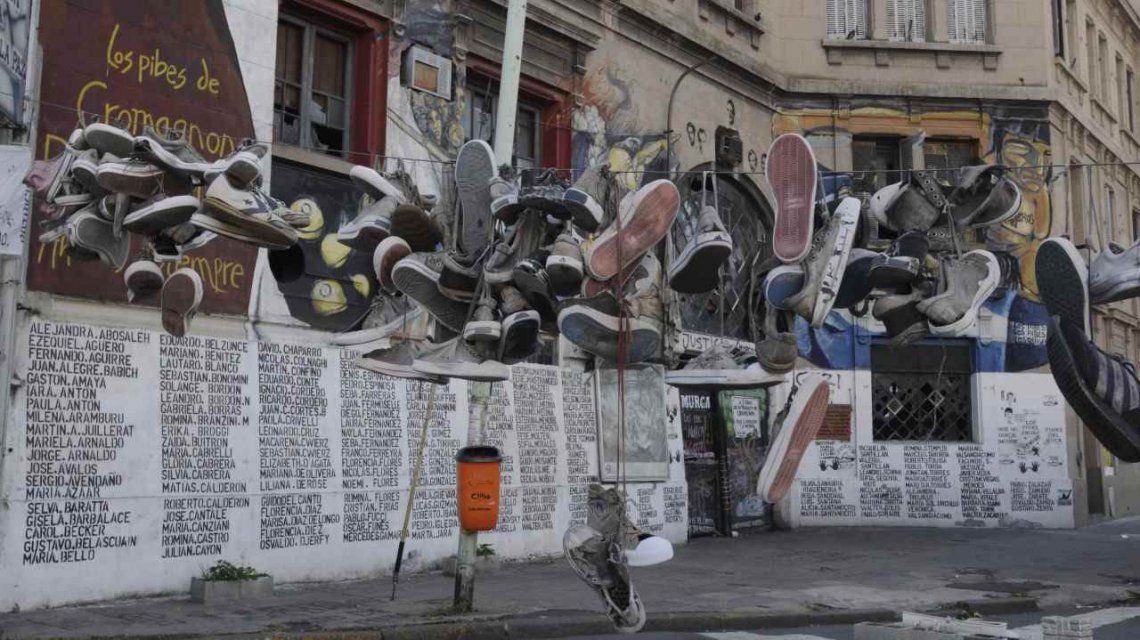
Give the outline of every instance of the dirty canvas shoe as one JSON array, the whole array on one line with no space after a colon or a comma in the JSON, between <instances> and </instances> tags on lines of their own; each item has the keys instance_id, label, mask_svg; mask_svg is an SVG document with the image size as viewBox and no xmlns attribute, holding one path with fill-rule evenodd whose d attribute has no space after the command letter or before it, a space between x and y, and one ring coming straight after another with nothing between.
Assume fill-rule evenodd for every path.
<instances>
[{"instance_id":1,"label":"dirty canvas shoe","mask_svg":"<svg viewBox=\"0 0 1140 640\"><path fill-rule=\"evenodd\" d=\"M943 337L961 336L975 323L979 309L996 288L1000 275L1000 267L996 258L992 253L984 250L977 250L966 253L961 259L948 260L943 266L943 278L946 284L945 291L918 304L916 308L929 319L930 331L932 335Z\"/></svg>"},{"instance_id":2,"label":"dirty canvas shoe","mask_svg":"<svg viewBox=\"0 0 1140 640\"><path fill-rule=\"evenodd\" d=\"M261 164L262 160L268 152L266 145L249 140L245 140L239 148L227 158L220 162L223 171L233 184L239 187L247 187L261 178ZM305 225L293 225L297 226L307 226Z\"/></svg>"},{"instance_id":3,"label":"dirty canvas shoe","mask_svg":"<svg viewBox=\"0 0 1140 640\"><path fill-rule=\"evenodd\" d=\"M812 242L817 184L817 166L813 150L807 140L797 134L785 134L778 137L769 148L766 163L766 174L775 193L776 207L776 216L773 233L773 251L779 259L789 264L799 262L811 248Z\"/></svg>"},{"instance_id":4,"label":"dirty canvas shoe","mask_svg":"<svg viewBox=\"0 0 1140 640\"><path fill-rule=\"evenodd\" d=\"M221 165L205 160L189 143L183 135L176 131L168 131L164 136L149 125L141 135L135 137L133 142L135 152L143 158L161 168L181 176L202 181L208 171L220 169Z\"/></svg>"},{"instance_id":5,"label":"dirty canvas shoe","mask_svg":"<svg viewBox=\"0 0 1140 640\"><path fill-rule=\"evenodd\" d=\"M585 250L585 267L593 279L605 281L615 276L629 265L635 264L667 234L679 211L680 197L676 187L672 182L663 179L654 181L644 186L624 201L620 208L618 219Z\"/></svg>"},{"instance_id":6,"label":"dirty canvas shoe","mask_svg":"<svg viewBox=\"0 0 1140 640\"><path fill-rule=\"evenodd\" d=\"M148 260L138 260L129 265L124 273L124 282L127 288L127 298L129 303L140 303L153 302L163 287L165 279L159 267L155 262Z\"/></svg>"},{"instance_id":7,"label":"dirty canvas shoe","mask_svg":"<svg viewBox=\"0 0 1140 640\"><path fill-rule=\"evenodd\" d=\"M765 279L764 286L764 294L766 302L773 308L783 310L792 310L788 303L788 299L799 293L803 288L805 279L804 269L798 265L781 265L769 272Z\"/></svg>"},{"instance_id":8,"label":"dirty canvas shoe","mask_svg":"<svg viewBox=\"0 0 1140 640\"><path fill-rule=\"evenodd\" d=\"M372 253L381 242L389 237L391 229L391 216L397 205L396 200L392 198L387 198L373 203L362 209L354 219L346 224L341 226L337 233L337 239L340 243L363 253Z\"/></svg>"},{"instance_id":9,"label":"dirty canvas shoe","mask_svg":"<svg viewBox=\"0 0 1140 640\"><path fill-rule=\"evenodd\" d=\"M418 336L417 331L420 327L418 321L424 314L423 309L404 296L395 295L393 296L377 296L373 299L372 304L359 329L335 334L331 336L330 343L334 345L358 347L396 336L405 338Z\"/></svg>"},{"instance_id":10,"label":"dirty canvas shoe","mask_svg":"<svg viewBox=\"0 0 1140 640\"><path fill-rule=\"evenodd\" d=\"M823 263L823 268L818 278L818 293L815 299L810 320L812 326L817 328L821 327L834 306L848 263L850 252L855 240L861 207L860 200L853 198L843 198L833 215L835 230L834 242L828 237L830 251ZM809 266L808 282L804 287L812 285L812 272Z\"/></svg>"},{"instance_id":11,"label":"dirty canvas shoe","mask_svg":"<svg viewBox=\"0 0 1140 640\"><path fill-rule=\"evenodd\" d=\"M593 233L603 224L605 217L604 203L607 188L619 190L616 200L620 200L624 193L618 185L610 185L608 180L602 174L602 167L592 167L585 170L570 188L566 189L563 195L563 205L569 213L572 223L587 233Z\"/></svg>"},{"instance_id":12,"label":"dirty canvas shoe","mask_svg":"<svg viewBox=\"0 0 1140 640\"><path fill-rule=\"evenodd\" d=\"M835 308L845 309L850 308L858 304L869 296L873 288L870 282L869 273L880 254L862 248L853 248L848 258L848 265L844 273L842 281L834 303Z\"/></svg>"},{"instance_id":13,"label":"dirty canvas shoe","mask_svg":"<svg viewBox=\"0 0 1140 640\"><path fill-rule=\"evenodd\" d=\"M234 187L224 174L219 174L210 184L206 191L203 212L193 216L192 221L197 225L219 234L271 248L287 248L295 244L299 237L296 229L282 220L276 212L288 209L283 204L256 187L241 189ZM210 224L212 220L221 224Z\"/></svg>"},{"instance_id":14,"label":"dirty canvas shoe","mask_svg":"<svg viewBox=\"0 0 1140 640\"><path fill-rule=\"evenodd\" d=\"M373 268L379 284L384 291L389 294L397 294L398 290L392 278L392 271L396 263L412 253L410 246L402 238L391 236L381 241L373 253Z\"/></svg>"},{"instance_id":15,"label":"dirty canvas shoe","mask_svg":"<svg viewBox=\"0 0 1140 640\"><path fill-rule=\"evenodd\" d=\"M512 281L514 267L520 261L534 255L543 244L547 228L547 224L543 216L533 212L528 212L523 214L512 228L505 241L496 243L486 260L483 267L485 280L492 284L505 284Z\"/></svg>"},{"instance_id":16,"label":"dirty canvas shoe","mask_svg":"<svg viewBox=\"0 0 1140 640\"><path fill-rule=\"evenodd\" d=\"M545 268L550 280L552 288L555 294L564 297L574 295L580 291L584 274L582 255L580 244L581 240L574 232L572 227L566 227L550 247L550 254L546 259Z\"/></svg>"},{"instance_id":17,"label":"dirty canvas shoe","mask_svg":"<svg viewBox=\"0 0 1140 640\"><path fill-rule=\"evenodd\" d=\"M467 318L468 304L447 298L440 292L438 284L443 267L444 252L428 253L421 252L412 254L396 263L392 270L392 280L398 290L417 302L442 325L457 333L462 331Z\"/></svg>"},{"instance_id":18,"label":"dirty canvas shoe","mask_svg":"<svg viewBox=\"0 0 1140 640\"><path fill-rule=\"evenodd\" d=\"M451 299L463 302L469 302L474 298L482 270L482 263L479 256L460 254L455 251L449 251L444 254L443 269L440 276L439 285L440 292Z\"/></svg>"},{"instance_id":19,"label":"dirty canvas shoe","mask_svg":"<svg viewBox=\"0 0 1140 640\"><path fill-rule=\"evenodd\" d=\"M958 176L958 184L950 194L951 208L951 217L956 228L960 231L968 229L1001 224L1016 215L1022 203L1022 194L1017 184L1003 174L1008 170L1004 167L989 165L977 165L960 169Z\"/></svg>"},{"instance_id":20,"label":"dirty canvas shoe","mask_svg":"<svg viewBox=\"0 0 1140 640\"><path fill-rule=\"evenodd\" d=\"M718 342L685 364L683 368L665 373L665 383L673 386L696 387L711 389L742 389L766 387L784 382L787 378L783 373L776 374L768 372L760 366L755 356L741 349L732 349Z\"/></svg>"},{"instance_id":21,"label":"dirty canvas shoe","mask_svg":"<svg viewBox=\"0 0 1140 640\"><path fill-rule=\"evenodd\" d=\"M1064 237L1047 238L1039 247L1035 261L1035 274L1041 299L1050 316L1059 316L1061 321L1079 329L1086 335L1091 334L1090 311L1090 298L1093 288L1089 283L1090 277L1085 261L1071 241ZM1122 291L1140 286L1140 281L1121 278L1110 278L1115 273L1127 273L1126 268L1129 263L1135 264L1136 254L1125 256L1124 251L1114 255L1124 259L1118 260L1113 259L1101 260L1101 267L1097 270L1099 290L1104 294L1113 290ZM1113 286L1105 286L1112 280L1116 280ZM1113 268L1125 265L1125 269ZM1113 264L1122 261L1124 265ZM1095 266L1099 257L1093 261ZM1102 252L1102 256L1110 252Z\"/></svg>"},{"instance_id":22,"label":"dirty canvas shoe","mask_svg":"<svg viewBox=\"0 0 1140 640\"><path fill-rule=\"evenodd\" d=\"M1140 295L1140 242L1127 249L1110 242L1106 249L1092 258L1091 267L1087 277L1089 301L1093 304L1101 304L1134 298Z\"/></svg>"},{"instance_id":23,"label":"dirty canvas shoe","mask_svg":"<svg viewBox=\"0 0 1140 640\"><path fill-rule=\"evenodd\" d=\"M794 320L789 316L790 312L781 311L768 306L766 310L764 330L764 338L756 344L756 357L762 368L770 373L781 374L791 371L794 367L798 356L798 348L795 336L792 332Z\"/></svg>"},{"instance_id":24,"label":"dirty canvas shoe","mask_svg":"<svg viewBox=\"0 0 1140 640\"><path fill-rule=\"evenodd\" d=\"M192 195L166 197L158 196L144 203L123 218L123 227L129 231L145 235L155 234L164 229L181 225L188 222L193 214L199 211L201 207L200 201Z\"/></svg>"},{"instance_id":25,"label":"dirty canvas shoe","mask_svg":"<svg viewBox=\"0 0 1140 640\"><path fill-rule=\"evenodd\" d=\"M907 286L916 280L929 251L929 242L925 231L912 231L904 233L894 240L889 251L871 267L868 276L872 288L893 289Z\"/></svg>"},{"instance_id":26,"label":"dirty canvas shoe","mask_svg":"<svg viewBox=\"0 0 1140 640\"><path fill-rule=\"evenodd\" d=\"M669 268L668 281L671 288L679 293L691 294L708 292L714 289L720 281L719 274L720 268L732 253L733 243L715 207L705 205L699 215L696 234L692 237Z\"/></svg>"},{"instance_id":27,"label":"dirty canvas shoe","mask_svg":"<svg viewBox=\"0 0 1140 640\"><path fill-rule=\"evenodd\" d=\"M161 290L161 318L164 329L171 335L177 337L184 336L203 298L203 283L197 272L189 268L181 268L173 273L166 281Z\"/></svg>"},{"instance_id":28,"label":"dirty canvas shoe","mask_svg":"<svg viewBox=\"0 0 1140 640\"><path fill-rule=\"evenodd\" d=\"M918 304L933 295L931 283L924 281L913 283L910 292L884 296L877 299L872 309L872 316L883 323L887 334L892 339L891 344L896 347L906 346L929 335L928 319L918 310Z\"/></svg>"},{"instance_id":29,"label":"dirty canvas shoe","mask_svg":"<svg viewBox=\"0 0 1140 640\"><path fill-rule=\"evenodd\" d=\"M455 161L455 178L462 215L459 224L458 241L463 250L469 253L478 253L491 241L491 203L490 184L497 175L493 151L485 141L476 139L468 142L461 147Z\"/></svg>"},{"instance_id":30,"label":"dirty canvas shoe","mask_svg":"<svg viewBox=\"0 0 1140 640\"><path fill-rule=\"evenodd\" d=\"M502 331L502 325L497 316L497 303L486 288L476 306L472 319L464 326L462 335L464 339L473 342L497 342L500 338Z\"/></svg>"},{"instance_id":31,"label":"dirty canvas shoe","mask_svg":"<svg viewBox=\"0 0 1140 640\"><path fill-rule=\"evenodd\" d=\"M153 164L139 160L130 159L119 162L102 163L97 167L96 178L98 183L105 191L128 195L134 198L145 200L163 192L173 195L173 191L168 191L163 187L170 182L166 172ZM180 193L189 193L189 183Z\"/></svg>"},{"instance_id":32,"label":"dirty canvas shoe","mask_svg":"<svg viewBox=\"0 0 1140 640\"><path fill-rule=\"evenodd\" d=\"M119 127L104 123L97 122L86 126L82 132L82 138L88 148L94 149L101 154L109 153L121 157L126 157L133 154L135 138L127 131Z\"/></svg>"},{"instance_id":33,"label":"dirty canvas shoe","mask_svg":"<svg viewBox=\"0 0 1140 640\"><path fill-rule=\"evenodd\" d=\"M567 530L563 538L564 554L575 573L599 595L615 628L624 633L635 633L643 628L646 618L644 605L634 589L625 564L610 559L616 554L620 554L621 548L604 537L601 533L587 525L577 525Z\"/></svg>"},{"instance_id":34,"label":"dirty canvas shoe","mask_svg":"<svg viewBox=\"0 0 1140 640\"><path fill-rule=\"evenodd\" d=\"M416 358L424 349L419 342L408 340L402 340L391 343L388 347L373 350L355 359L355 365L360 368L384 375L398 378L416 380L438 384L446 383L446 379L438 376L426 374L416 371L413 367Z\"/></svg>"},{"instance_id":35,"label":"dirty canvas shoe","mask_svg":"<svg viewBox=\"0 0 1140 640\"><path fill-rule=\"evenodd\" d=\"M660 354L662 335L662 312L659 301L655 303L651 297L637 299L638 305L630 305L627 316L623 318L621 304L608 292L589 298L580 298L564 301L557 318L558 329L565 338L585 351L601 358L614 362L618 360L619 334L626 331L625 342L628 348L626 363L644 362Z\"/></svg>"},{"instance_id":36,"label":"dirty canvas shoe","mask_svg":"<svg viewBox=\"0 0 1140 640\"><path fill-rule=\"evenodd\" d=\"M1066 401L1110 453L1127 462L1140 462L1140 385L1133 364L1106 353L1098 347L1076 326L1052 316L1048 324L1047 347L1050 369Z\"/></svg>"},{"instance_id":37,"label":"dirty canvas shoe","mask_svg":"<svg viewBox=\"0 0 1140 640\"><path fill-rule=\"evenodd\" d=\"M455 338L423 353L414 360L412 367L416 372L448 378L457 378L479 382L496 382L508 380L510 376L510 368L503 363L486 358L464 340L460 338Z\"/></svg>"},{"instance_id":38,"label":"dirty canvas shoe","mask_svg":"<svg viewBox=\"0 0 1140 640\"><path fill-rule=\"evenodd\" d=\"M378 201L388 198L394 199L396 204L403 204L409 202L406 194L394 184L372 168L361 165L354 165L349 172L349 177L354 186L374 201Z\"/></svg>"},{"instance_id":39,"label":"dirty canvas shoe","mask_svg":"<svg viewBox=\"0 0 1140 640\"><path fill-rule=\"evenodd\" d=\"M804 378L786 410L776 417L775 424L779 424L779 429L765 458L758 479L757 492L766 503L777 504L787 493L795 479L803 454L817 435L825 417L829 401L830 389L826 380L820 375L813 373Z\"/></svg>"},{"instance_id":40,"label":"dirty canvas shoe","mask_svg":"<svg viewBox=\"0 0 1140 640\"><path fill-rule=\"evenodd\" d=\"M105 220L95 212L96 205L92 204L71 216L66 223L68 243L73 247L93 253L105 264L115 269L125 266L129 253L129 237L126 233L116 236L112 223Z\"/></svg>"},{"instance_id":41,"label":"dirty canvas shoe","mask_svg":"<svg viewBox=\"0 0 1140 640\"><path fill-rule=\"evenodd\" d=\"M555 322L555 298L549 277L544 268L544 260L539 256L520 260L515 266L512 273L512 282L534 310L538 311L544 322Z\"/></svg>"}]
</instances>

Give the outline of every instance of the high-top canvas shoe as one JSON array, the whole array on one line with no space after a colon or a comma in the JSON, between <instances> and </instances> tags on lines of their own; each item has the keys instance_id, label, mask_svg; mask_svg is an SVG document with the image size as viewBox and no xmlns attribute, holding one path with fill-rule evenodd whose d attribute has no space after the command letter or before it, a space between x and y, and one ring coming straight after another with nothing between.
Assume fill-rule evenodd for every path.
<instances>
[{"instance_id":1,"label":"high-top canvas shoe","mask_svg":"<svg viewBox=\"0 0 1140 640\"><path fill-rule=\"evenodd\" d=\"M778 258L788 264L799 262L808 253L812 243L817 184L817 166L813 150L807 140L798 134L783 134L774 141L768 151L766 165L766 174L775 193L776 215L773 233L773 251Z\"/></svg>"}]
</instances>

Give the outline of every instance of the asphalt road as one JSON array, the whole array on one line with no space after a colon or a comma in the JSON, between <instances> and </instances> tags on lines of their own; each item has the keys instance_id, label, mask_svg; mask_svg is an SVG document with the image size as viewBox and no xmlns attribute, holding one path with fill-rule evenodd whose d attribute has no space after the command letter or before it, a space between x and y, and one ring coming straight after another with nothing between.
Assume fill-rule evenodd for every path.
<instances>
[{"instance_id":1,"label":"asphalt road","mask_svg":"<svg viewBox=\"0 0 1140 640\"><path fill-rule=\"evenodd\" d=\"M1080 616L1093 624L1095 640L1135 640L1140 637L1140 606L1097 610L1069 610L987 617L987 620L1007 622L1010 629L1018 632L1023 640L1042 640L1039 624L1042 616L1049 615ZM688 633L654 632L632 636L620 634L576 637L568 640L619 640L634 637L644 640L853 640L852 626L836 626L832 627L810 627L787 629L768 629L753 631L744 631Z\"/></svg>"}]
</instances>

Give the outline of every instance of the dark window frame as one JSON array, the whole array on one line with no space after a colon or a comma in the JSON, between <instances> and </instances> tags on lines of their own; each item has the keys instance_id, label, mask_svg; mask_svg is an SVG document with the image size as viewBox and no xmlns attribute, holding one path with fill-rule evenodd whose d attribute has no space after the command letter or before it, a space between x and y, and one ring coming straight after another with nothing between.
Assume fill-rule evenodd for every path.
<instances>
[{"instance_id":1,"label":"dark window frame","mask_svg":"<svg viewBox=\"0 0 1140 640\"><path fill-rule=\"evenodd\" d=\"M297 116L299 120L298 140L284 142L307 150L343 158L347 156L352 146L354 57L355 53L353 39L347 35L296 15L281 13L278 18L278 23L284 23L302 29L300 106ZM319 149L317 136L313 130L313 107L311 97L317 92L314 87L314 63L316 55L316 45L318 36L344 44L344 95L338 99L343 102L344 120L341 149ZM275 98L274 111L274 135L276 141L280 125L278 119L282 113ZM277 83L284 81L275 70L275 94Z\"/></svg>"}]
</instances>

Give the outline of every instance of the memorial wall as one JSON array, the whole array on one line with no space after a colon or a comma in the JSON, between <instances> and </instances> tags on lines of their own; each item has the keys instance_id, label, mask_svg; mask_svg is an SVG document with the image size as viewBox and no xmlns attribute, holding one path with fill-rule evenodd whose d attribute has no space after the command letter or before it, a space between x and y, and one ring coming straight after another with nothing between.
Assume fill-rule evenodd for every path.
<instances>
[{"instance_id":1,"label":"memorial wall","mask_svg":"<svg viewBox=\"0 0 1140 640\"><path fill-rule=\"evenodd\" d=\"M791 523L802 526L847 525L973 527L1074 527L1074 514L1066 445L1064 401L1050 374L983 373L972 376L974 437L970 442L880 441L874 439L870 372L831 371L825 373L832 385L832 406L851 404L852 423L848 440L818 438L806 451L788 506Z\"/></svg>"},{"instance_id":2,"label":"memorial wall","mask_svg":"<svg viewBox=\"0 0 1140 640\"><path fill-rule=\"evenodd\" d=\"M22 326L17 371L18 387L4 440L0 509L0 610L130 595L188 591L190 579L220 559L250 565L282 581L365 577L391 571L421 430L428 420L423 474L411 522L408 547L412 567L428 567L457 549L454 455L482 421L482 440L502 449L502 502L498 530L479 537L504 558L560 554L562 532L585 519L586 483L598 477L598 428L594 374L536 365L515 365L510 382L495 384L487 407L471 401L465 381L435 387L373 374L353 366L354 352L319 346L192 336L177 339L157 332L32 320ZM677 393L665 390L670 416L662 430L669 457L666 481L629 484L630 512L637 524L677 542L685 540L688 520Z\"/></svg>"}]
</instances>

